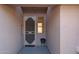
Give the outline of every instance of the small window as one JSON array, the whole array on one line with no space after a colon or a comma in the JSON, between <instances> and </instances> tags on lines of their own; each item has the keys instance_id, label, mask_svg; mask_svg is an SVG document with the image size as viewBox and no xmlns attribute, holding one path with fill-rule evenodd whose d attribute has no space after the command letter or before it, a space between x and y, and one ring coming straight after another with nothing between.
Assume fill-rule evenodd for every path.
<instances>
[{"instance_id":1,"label":"small window","mask_svg":"<svg viewBox=\"0 0 79 59\"><path fill-rule=\"evenodd\" d=\"M43 33L43 24L42 23L38 23L38 33Z\"/></svg>"},{"instance_id":2,"label":"small window","mask_svg":"<svg viewBox=\"0 0 79 59\"><path fill-rule=\"evenodd\" d=\"M39 16L37 22L37 33L42 33L40 34L44 33L44 17L43 16Z\"/></svg>"}]
</instances>

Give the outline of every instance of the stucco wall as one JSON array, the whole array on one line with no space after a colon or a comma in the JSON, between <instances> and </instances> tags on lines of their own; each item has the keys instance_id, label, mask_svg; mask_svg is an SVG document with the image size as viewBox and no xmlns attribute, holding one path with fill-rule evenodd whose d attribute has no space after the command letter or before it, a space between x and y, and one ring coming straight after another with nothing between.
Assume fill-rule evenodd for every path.
<instances>
[{"instance_id":1,"label":"stucco wall","mask_svg":"<svg viewBox=\"0 0 79 59\"><path fill-rule=\"evenodd\" d=\"M48 20L47 18L47 40L49 51L52 53L57 53L55 54L60 53L60 7L58 6L54 7L55 8L50 7L47 15Z\"/></svg>"},{"instance_id":2,"label":"stucco wall","mask_svg":"<svg viewBox=\"0 0 79 59\"><path fill-rule=\"evenodd\" d=\"M60 8L60 49L61 47L60 52L62 53L71 54L72 53L76 53L76 47L79 46L79 6L77 5L62 5Z\"/></svg>"},{"instance_id":3,"label":"stucco wall","mask_svg":"<svg viewBox=\"0 0 79 59\"><path fill-rule=\"evenodd\" d=\"M19 15L17 12L16 8L8 5L0 5L0 53L16 53L21 49L23 45L22 32L21 27L22 21L22 17L20 16Z\"/></svg>"}]
</instances>

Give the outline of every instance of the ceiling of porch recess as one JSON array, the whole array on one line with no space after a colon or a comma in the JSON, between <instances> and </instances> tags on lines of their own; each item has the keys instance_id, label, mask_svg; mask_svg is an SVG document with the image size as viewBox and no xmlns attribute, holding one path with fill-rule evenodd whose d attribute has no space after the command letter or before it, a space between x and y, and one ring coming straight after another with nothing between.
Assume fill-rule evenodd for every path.
<instances>
[{"instance_id":1,"label":"ceiling of porch recess","mask_svg":"<svg viewBox=\"0 0 79 59\"><path fill-rule=\"evenodd\" d=\"M22 7L23 13L39 13L46 14L47 12L48 7Z\"/></svg>"},{"instance_id":2,"label":"ceiling of porch recess","mask_svg":"<svg viewBox=\"0 0 79 59\"><path fill-rule=\"evenodd\" d=\"M53 4L13 4L15 5L11 4L16 7L21 7L23 13L32 13L37 14L38 13L43 14L47 14L48 8L49 7L55 7L55 5Z\"/></svg>"}]
</instances>

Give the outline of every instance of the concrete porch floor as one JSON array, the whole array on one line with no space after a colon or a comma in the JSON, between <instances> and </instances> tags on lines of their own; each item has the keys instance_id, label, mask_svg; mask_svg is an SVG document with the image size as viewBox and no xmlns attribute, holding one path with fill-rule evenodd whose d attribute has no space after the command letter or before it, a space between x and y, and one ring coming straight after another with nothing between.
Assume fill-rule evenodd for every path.
<instances>
[{"instance_id":1,"label":"concrete porch floor","mask_svg":"<svg viewBox=\"0 0 79 59\"><path fill-rule=\"evenodd\" d=\"M48 48L46 47L25 47L18 53L21 54L50 54Z\"/></svg>"}]
</instances>

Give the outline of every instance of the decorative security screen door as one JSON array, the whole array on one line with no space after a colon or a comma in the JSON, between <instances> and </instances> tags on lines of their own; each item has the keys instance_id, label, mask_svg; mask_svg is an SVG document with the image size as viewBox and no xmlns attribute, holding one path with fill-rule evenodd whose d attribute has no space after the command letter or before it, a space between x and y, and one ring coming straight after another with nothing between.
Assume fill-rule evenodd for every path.
<instances>
[{"instance_id":1,"label":"decorative security screen door","mask_svg":"<svg viewBox=\"0 0 79 59\"><path fill-rule=\"evenodd\" d=\"M25 22L24 26L25 24L25 45L34 45L35 44L34 40L35 42L35 18L33 17L30 17L26 18Z\"/></svg>"}]
</instances>

